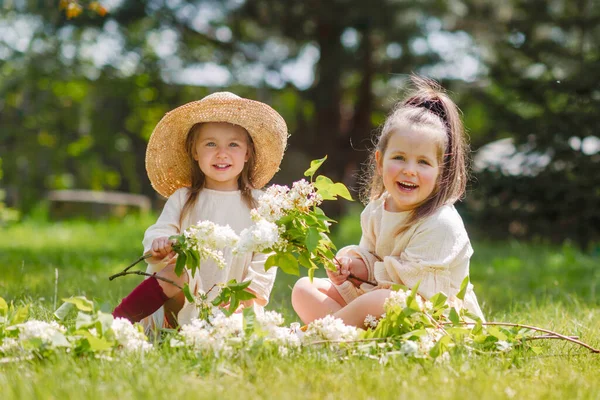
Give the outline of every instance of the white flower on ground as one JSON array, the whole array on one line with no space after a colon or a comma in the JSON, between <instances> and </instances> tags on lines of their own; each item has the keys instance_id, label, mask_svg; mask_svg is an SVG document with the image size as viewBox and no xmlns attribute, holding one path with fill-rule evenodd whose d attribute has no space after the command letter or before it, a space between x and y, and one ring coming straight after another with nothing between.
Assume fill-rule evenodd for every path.
<instances>
[{"instance_id":1,"label":"white flower on ground","mask_svg":"<svg viewBox=\"0 0 600 400\"><path fill-rule=\"evenodd\" d=\"M126 352L145 351L152 349L152 344L147 341L147 338L138 326L134 326L129 320L122 318L115 318L111 326L116 341Z\"/></svg>"},{"instance_id":2,"label":"white flower on ground","mask_svg":"<svg viewBox=\"0 0 600 400\"><path fill-rule=\"evenodd\" d=\"M333 317L332 315L327 315L326 317L316 320L309 324L304 336L303 340L309 343L313 341L323 340L340 341L346 341L355 340L358 336L358 329L352 326L345 325L341 319Z\"/></svg>"},{"instance_id":3,"label":"white flower on ground","mask_svg":"<svg viewBox=\"0 0 600 400\"><path fill-rule=\"evenodd\" d=\"M376 317L370 314L368 314L365 319L364 321L364 325L368 328L374 329L377 327L378 323L378 321Z\"/></svg>"},{"instance_id":4,"label":"white flower on ground","mask_svg":"<svg viewBox=\"0 0 600 400\"><path fill-rule=\"evenodd\" d=\"M19 330L19 335L18 340L22 342L23 341L37 339L41 341L43 345L55 347L68 347L71 346L65 336L66 328L65 328L54 321L48 323L48 322L36 320L30 320L14 326Z\"/></svg>"},{"instance_id":5,"label":"white flower on ground","mask_svg":"<svg viewBox=\"0 0 600 400\"><path fill-rule=\"evenodd\" d=\"M400 351L400 353L408 357L414 356L418 353L419 349L419 345L414 341L409 340L401 344Z\"/></svg>"}]
</instances>

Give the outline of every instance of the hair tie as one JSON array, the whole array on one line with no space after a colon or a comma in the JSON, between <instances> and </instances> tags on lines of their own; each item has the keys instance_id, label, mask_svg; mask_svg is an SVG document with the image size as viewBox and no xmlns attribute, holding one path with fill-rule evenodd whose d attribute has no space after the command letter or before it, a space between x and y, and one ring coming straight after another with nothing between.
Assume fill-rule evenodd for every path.
<instances>
[{"instance_id":1,"label":"hair tie","mask_svg":"<svg viewBox=\"0 0 600 400\"><path fill-rule=\"evenodd\" d=\"M437 99L438 100L426 100L418 104L414 104L418 107L426 108L427 109L436 115L444 122L447 127L449 124L447 117L446 111L441 100Z\"/></svg>"}]
</instances>

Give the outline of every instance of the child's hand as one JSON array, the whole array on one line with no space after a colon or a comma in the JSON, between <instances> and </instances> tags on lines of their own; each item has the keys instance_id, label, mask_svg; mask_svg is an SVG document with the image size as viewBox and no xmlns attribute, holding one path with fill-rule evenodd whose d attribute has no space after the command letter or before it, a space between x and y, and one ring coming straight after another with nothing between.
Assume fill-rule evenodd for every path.
<instances>
[{"instance_id":1,"label":"child's hand","mask_svg":"<svg viewBox=\"0 0 600 400\"><path fill-rule=\"evenodd\" d=\"M151 247L150 252L153 256L148 261L154 262L158 262L163 260L167 257L171 258L175 256L175 252L172 249L171 242L168 237L159 237L161 238L154 239Z\"/></svg>"},{"instance_id":2,"label":"child's hand","mask_svg":"<svg viewBox=\"0 0 600 400\"><path fill-rule=\"evenodd\" d=\"M337 272L326 269L327 274L332 283L336 285L340 285L345 282L350 274L350 265L352 261L350 257L341 257L338 259L336 259Z\"/></svg>"}]
</instances>

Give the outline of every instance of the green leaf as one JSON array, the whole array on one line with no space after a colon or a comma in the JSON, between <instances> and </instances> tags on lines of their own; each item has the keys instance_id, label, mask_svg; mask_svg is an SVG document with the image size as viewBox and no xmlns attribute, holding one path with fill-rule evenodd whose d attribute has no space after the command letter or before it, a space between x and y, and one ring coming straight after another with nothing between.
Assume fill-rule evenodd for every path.
<instances>
[{"instance_id":1,"label":"green leaf","mask_svg":"<svg viewBox=\"0 0 600 400\"><path fill-rule=\"evenodd\" d=\"M447 296L443 293L441 292L436 294L430 298L430 301L433 305L434 310L438 309L446 304Z\"/></svg>"},{"instance_id":2,"label":"green leaf","mask_svg":"<svg viewBox=\"0 0 600 400\"><path fill-rule=\"evenodd\" d=\"M501 341L506 341L507 337L500 329L495 326L488 326L487 329L487 333Z\"/></svg>"},{"instance_id":3,"label":"green leaf","mask_svg":"<svg viewBox=\"0 0 600 400\"><path fill-rule=\"evenodd\" d=\"M113 347L113 343L110 342L104 338L98 338L94 336L88 331L83 331L81 333L89 343L90 349L94 352L99 352L111 349Z\"/></svg>"},{"instance_id":4,"label":"green leaf","mask_svg":"<svg viewBox=\"0 0 600 400\"><path fill-rule=\"evenodd\" d=\"M264 265L265 271L266 271L275 266L277 266L276 261L275 262L277 255L276 253L268 257Z\"/></svg>"},{"instance_id":5,"label":"green leaf","mask_svg":"<svg viewBox=\"0 0 600 400\"><path fill-rule=\"evenodd\" d=\"M191 272L192 276L193 276L200 266L200 260L198 252L192 249L191 249L187 252L188 260L187 260L191 265Z\"/></svg>"},{"instance_id":6,"label":"green leaf","mask_svg":"<svg viewBox=\"0 0 600 400\"><path fill-rule=\"evenodd\" d=\"M183 291L183 292L186 298L190 303L194 303L195 301L190 289L190 288L187 282L184 284Z\"/></svg>"},{"instance_id":7,"label":"green leaf","mask_svg":"<svg viewBox=\"0 0 600 400\"><path fill-rule=\"evenodd\" d=\"M345 199L350 201L354 201L348 189L343 183L339 182L338 182L333 185L332 191L334 195L339 196Z\"/></svg>"},{"instance_id":8,"label":"green leaf","mask_svg":"<svg viewBox=\"0 0 600 400\"><path fill-rule=\"evenodd\" d=\"M62 321L67 317L71 310L75 309L75 305L73 303L65 302L54 312L54 316L58 319Z\"/></svg>"},{"instance_id":9,"label":"green leaf","mask_svg":"<svg viewBox=\"0 0 600 400\"><path fill-rule=\"evenodd\" d=\"M251 280L240 282L238 283L234 278L227 283L227 287L231 289L232 290L243 290L247 288L248 288L252 281Z\"/></svg>"},{"instance_id":10,"label":"green leaf","mask_svg":"<svg viewBox=\"0 0 600 400\"><path fill-rule=\"evenodd\" d=\"M236 292L237 298L242 301L246 300L250 300L256 298L256 295L248 291L243 290L241 291Z\"/></svg>"},{"instance_id":11,"label":"green leaf","mask_svg":"<svg viewBox=\"0 0 600 400\"><path fill-rule=\"evenodd\" d=\"M316 179L314 185L316 187L317 191L322 197L325 200L336 200L338 196L342 197L348 200L353 201L350 193L346 186L342 183L335 183L329 178L320 174Z\"/></svg>"},{"instance_id":12,"label":"green leaf","mask_svg":"<svg viewBox=\"0 0 600 400\"><path fill-rule=\"evenodd\" d=\"M312 253L315 251L318 245L321 238L320 234L318 230L312 227L308 229L308 233L306 237L306 246L309 252Z\"/></svg>"},{"instance_id":13,"label":"green leaf","mask_svg":"<svg viewBox=\"0 0 600 400\"><path fill-rule=\"evenodd\" d=\"M469 282L469 276L467 275L463 280L461 284L460 290L456 297L461 300L464 300L468 286Z\"/></svg>"},{"instance_id":14,"label":"green leaf","mask_svg":"<svg viewBox=\"0 0 600 400\"><path fill-rule=\"evenodd\" d=\"M254 328L256 317L255 313L253 308L245 308L242 310L243 318L243 326L244 332L249 335L250 333L254 331Z\"/></svg>"},{"instance_id":15,"label":"green leaf","mask_svg":"<svg viewBox=\"0 0 600 400\"><path fill-rule=\"evenodd\" d=\"M311 161L310 168L308 169L304 172L304 176L312 178L320 166L324 163L327 158L327 156L324 157L324 158Z\"/></svg>"},{"instance_id":16,"label":"green leaf","mask_svg":"<svg viewBox=\"0 0 600 400\"><path fill-rule=\"evenodd\" d=\"M102 312L99 311L97 314L97 318L96 327L99 334L103 335L110 329L111 329L114 318L113 317L110 313L106 313Z\"/></svg>"},{"instance_id":17,"label":"green leaf","mask_svg":"<svg viewBox=\"0 0 600 400\"><path fill-rule=\"evenodd\" d=\"M77 297L72 297L62 300L65 302L73 304L78 310L86 312L92 312L93 310L93 302L82 296L75 296Z\"/></svg>"},{"instance_id":18,"label":"green leaf","mask_svg":"<svg viewBox=\"0 0 600 400\"><path fill-rule=\"evenodd\" d=\"M336 198L333 187L334 185L333 181L329 178L321 175L316 178L314 185L317 189L317 193L325 200L335 200Z\"/></svg>"},{"instance_id":19,"label":"green leaf","mask_svg":"<svg viewBox=\"0 0 600 400\"><path fill-rule=\"evenodd\" d=\"M291 275L299 276L299 269L298 262L294 256L288 253L283 253L279 254L275 254L273 262L284 272Z\"/></svg>"},{"instance_id":20,"label":"green leaf","mask_svg":"<svg viewBox=\"0 0 600 400\"><path fill-rule=\"evenodd\" d=\"M0 315L6 315L6 314L8 310L8 305L5 300L1 297L0 298Z\"/></svg>"},{"instance_id":21,"label":"green leaf","mask_svg":"<svg viewBox=\"0 0 600 400\"><path fill-rule=\"evenodd\" d=\"M186 264L187 258L187 257L185 253L180 253L177 258L176 265L174 272L175 272L177 276L181 276L184 270Z\"/></svg>"},{"instance_id":22,"label":"green leaf","mask_svg":"<svg viewBox=\"0 0 600 400\"><path fill-rule=\"evenodd\" d=\"M16 313L13 314L9 325L14 325L22 323L26 321L29 315L29 305L28 305L21 307L17 308Z\"/></svg>"},{"instance_id":23,"label":"green leaf","mask_svg":"<svg viewBox=\"0 0 600 400\"><path fill-rule=\"evenodd\" d=\"M89 327L93 327L95 323L95 320L88 314L81 312L80 311L77 315L76 322L75 327L76 325L76 329L86 328Z\"/></svg>"},{"instance_id":24,"label":"green leaf","mask_svg":"<svg viewBox=\"0 0 600 400\"><path fill-rule=\"evenodd\" d=\"M460 325L460 318L455 308L451 308L449 315L449 318L452 323L456 326L456 325Z\"/></svg>"}]
</instances>

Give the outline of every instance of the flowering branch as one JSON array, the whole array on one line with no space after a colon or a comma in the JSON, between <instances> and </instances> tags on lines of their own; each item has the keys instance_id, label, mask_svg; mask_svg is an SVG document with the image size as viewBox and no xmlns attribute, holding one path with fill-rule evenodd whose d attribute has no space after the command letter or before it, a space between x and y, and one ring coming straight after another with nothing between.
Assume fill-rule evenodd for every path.
<instances>
[{"instance_id":1,"label":"flowering branch","mask_svg":"<svg viewBox=\"0 0 600 400\"><path fill-rule=\"evenodd\" d=\"M541 328L529 325L511 323L499 322L480 322L481 325L494 326L508 326L527 329L540 332L546 333L550 335L554 336L558 339L565 340L579 345L584 347L588 349L593 353L600 354L600 349L597 349L583 342L572 337L563 335L556 332ZM463 325L476 325L478 322L471 322L461 321L460 324ZM454 323L443 323L443 325L449 325Z\"/></svg>"}]
</instances>

